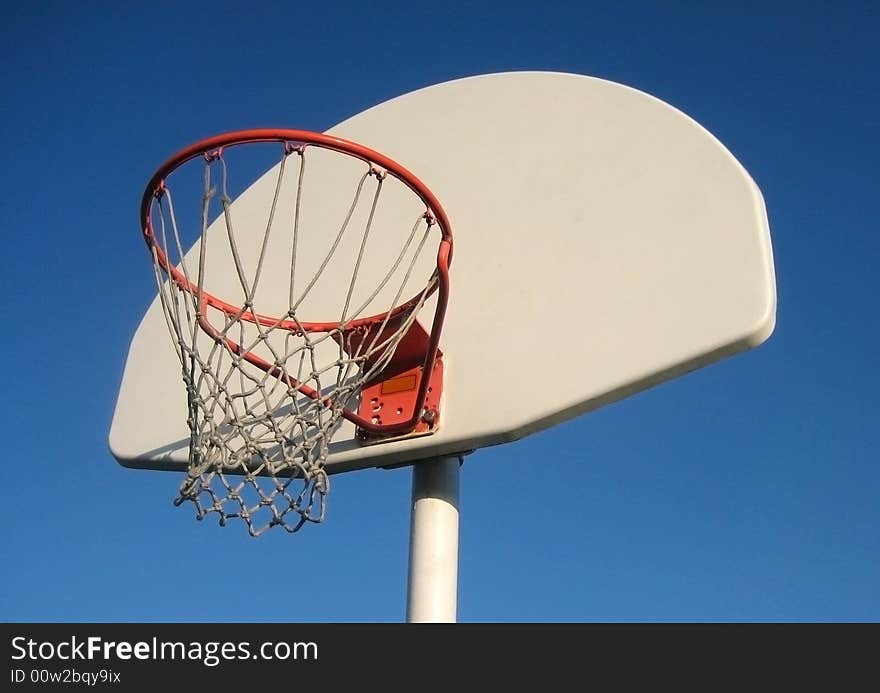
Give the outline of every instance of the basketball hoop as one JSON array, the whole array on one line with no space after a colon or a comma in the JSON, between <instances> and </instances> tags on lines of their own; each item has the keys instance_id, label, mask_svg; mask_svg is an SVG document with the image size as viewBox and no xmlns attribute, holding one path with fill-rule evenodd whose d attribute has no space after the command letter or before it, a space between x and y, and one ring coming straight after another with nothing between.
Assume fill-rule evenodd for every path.
<instances>
[{"instance_id":1,"label":"basketball hoop","mask_svg":"<svg viewBox=\"0 0 880 693\"><path fill-rule=\"evenodd\" d=\"M222 525L234 517L245 521L253 537L276 525L295 533L306 521L323 521L328 480L324 467L332 434L344 419L355 425L358 444L374 444L407 436L432 434L439 427L443 369L439 341L448 299L452 238L449 220L435 196L416 176L388 157L356 143L319 133L284 129L238 131L210 138L186 148L163 164L146 186L140 212L144 237L151 252L162 308L180 361L188 402L189 468L175 503L194 502L199 519L216 512ZM271 169L263 175L274 187L269 209L248 209L245 223L229 190L231 183L230 149L275 148ZM308 205L306 161L320 156L318 186L336 186L350 203L330 234L308 234L303 210ZM188 234L185 216L175 214L176 178L188 163L202 161L201 189L191 188L189 198L201 196L195 232ZM396 193L412 196L415 213L400 233L385 233L398 221L380 217L383 188L394 182ZM289 276L287 296L264 296L259 288L270 261L281 257ZM339 295L338 313L313 321L307 312L311 295L324 291ZM361 279L363 258L371 251L388 257L379 276ZM211 276L236 274L237 296L213 294ZM322 247L305 269L299 266L307 243ZM346 192L343 172L355 172L352 192ZM348 243L355 251L344 258L340 248ZM427 277L415 276L428 261ZM416 318L427 312L427 329ZM429 252L436 242L436 260Z\"/></svg>"}]
</instances>

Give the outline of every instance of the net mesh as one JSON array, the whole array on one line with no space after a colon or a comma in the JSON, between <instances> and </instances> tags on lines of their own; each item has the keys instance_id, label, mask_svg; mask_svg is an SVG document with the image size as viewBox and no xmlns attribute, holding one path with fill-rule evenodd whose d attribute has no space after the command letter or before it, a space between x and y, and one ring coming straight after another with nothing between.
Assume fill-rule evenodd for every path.
<instances>
[{"instance_id":1,"label":"net mesh","mask_svg":"<svg viewBox=\"0 0 880 693\"><path fill-rule=\"evenodd\" d=\"M401 184L394 193L385 193L389 183L401 183L372 163L314 146L284 144L271 169L256 181L261 195L250 192L233 202L229 153L219 150L192 161L201 172L190 181L180 175L180 186L201 201L185 214L175 212L178 171L164 181L154 197L150 214L153 262L162 308L178 355L187 398L190 437L188 468L174 504L193 503L198 519L215 514L223 526L230 520L242 520L253 537L277 526L294 533L306 523L324 520L329 483L325 467L333 436L347 410L356 409L361 390L388 367L408 330L437 285L436 267L422 261L433 223L423 201ZM318 173L330 178L337 195L310 218L322 228L307 234L309 187L308 165L316 156ZM409 210L406 225L379 213L384 194L409 195L415 203L393 207ZM332 293L338 312L318 327L303 320L317 293L323 306ZM364 262L371 249L382 255L382 262ZM351 187L339 185L343 173L350 175ZM363 317L380 315L378 320L364 322ZM245 191L253 185L245 176Z\"/></svg>"}]
</instances>

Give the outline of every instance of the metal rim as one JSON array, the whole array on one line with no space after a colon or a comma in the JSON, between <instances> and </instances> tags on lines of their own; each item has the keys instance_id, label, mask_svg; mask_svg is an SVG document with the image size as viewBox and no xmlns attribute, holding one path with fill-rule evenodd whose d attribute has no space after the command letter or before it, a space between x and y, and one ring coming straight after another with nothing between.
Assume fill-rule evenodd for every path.
<instances>
[{"instance_id":1,"label":"metal rim","mask_svg":"<svg viewBox=\"0 0 880 693\"><path fill-rule=\"evenodd\" d=\"M441 238L437 254L437 285L426 295L438 294L422 372L429 375L438 356L440 334L446 313L449 291L449 267L452 256L452 233L448 216L433 192L411 171L385 155L361 144L326 134L294 129L250 129L229 132L201 140L185 148L165 161L148 182L141 201L140 220L145 241L162 269L181 289L195 295L201 294L201 303L248 321L295 331L328 331L339 327L341 322L293 322L252 312L241 313L241 307L232 305L192 284L182 273L170 264L166 255L156 242L151 219L152 202L162 195L166 178L182 165L199 156L216 157L226 148L247 144L277 142L291 148L287 154L302 146L317 146L360 159L368 164L392 175L414 192L425 203L428 223L439 227ZM426 376L422 378L411 421L391 425L377 425L346 408L344 414L346 418L368 432L391 435L414 428L420 421L430 378ZM377 323L406 311L420 299L418 295L388 311L346 322L344 328L349 329ZM271 373L274 366L248 351L240 354L252 364ZM209 335L212 331L201 306L199 320ZM230 347L242 352L240 345L231 343ZM317 394L304 391L306 395L317 398Z\"/></svg>"}]
</instances>

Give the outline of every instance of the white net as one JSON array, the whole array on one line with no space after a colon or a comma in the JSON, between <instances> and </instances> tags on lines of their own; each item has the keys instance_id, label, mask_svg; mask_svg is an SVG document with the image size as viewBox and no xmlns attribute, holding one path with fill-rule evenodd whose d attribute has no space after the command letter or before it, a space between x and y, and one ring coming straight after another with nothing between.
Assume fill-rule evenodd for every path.
<instances>
[{"instance_id":1,"label":"white net","mask_svg":"<svg viewBox=\"0 0 880 693\"><path fill-rule=\"evenodd\" d=\"M334 433L347 415L357 410L361 390L395 364L395 354L438 285L437 266L431 252L424 252L435 225L430 209L409 187L371 162L313 145L274 143L269 171L255 178L241 176L241 195L234 195L229 149L209 152L165 178L153 196L147 223L160 299L180 362L187 396L190 437L188 470L175 503L192 502L199 519L215 514L222 526L232 519L242 520L253 537L277 526L294 533L306 523L324 520L329 483L325 465ZM201 203L175 211L179 189ZM260 158L249 154L237 162L266 171ZM332 314L314 315L309 312L332 310ZM184 169L199 169L187 179Z\"/></svg>"}]
</instances>

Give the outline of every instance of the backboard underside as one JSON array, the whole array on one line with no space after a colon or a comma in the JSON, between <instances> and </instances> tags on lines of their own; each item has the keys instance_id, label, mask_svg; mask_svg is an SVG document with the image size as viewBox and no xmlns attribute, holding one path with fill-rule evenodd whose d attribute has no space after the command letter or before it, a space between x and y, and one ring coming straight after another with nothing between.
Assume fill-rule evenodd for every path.
<instances>
[{"instance_id":1,"label":"backboard underside","mask_svg":"<svg viewBox=\"0 0 880 693\"><path fill-rule=\"evenodd\" d=\"M374 148L409 168L433 190L451 219L455 242L449 307L441 341L445 372L441 425L433 435L363 447L356 439L354 425L344 421L334 433L326 468L331 473L376 466L390 466L515 440L763 342L774 329L775 285L768 224L761 193L747 173L721 143L689 117L653 97L621 85L576 74L524 72L480 76L437 85L392 99L347 120L327 132ZM111 451L122 464L136 468L184 470L188 459L187 405L178 361L157 299L151 304L132 341L110 434ZM236 203L241 211L267 204L273 190L268 177L258 180ZM331 290L309 310L332 317ZM276 257L278 277L284 274L284 257ZM272 291L272 279L261 290Z\"/></svg>"}]
</instances>

